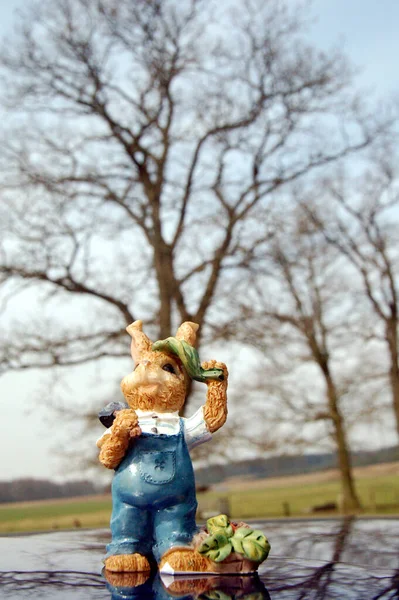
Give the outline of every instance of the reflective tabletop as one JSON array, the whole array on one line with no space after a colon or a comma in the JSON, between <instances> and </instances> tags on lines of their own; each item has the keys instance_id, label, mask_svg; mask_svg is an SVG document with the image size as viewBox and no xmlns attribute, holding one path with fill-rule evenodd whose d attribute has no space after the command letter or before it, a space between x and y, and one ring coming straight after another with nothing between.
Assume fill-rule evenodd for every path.
<instances>
[{"instance_id":1,"label":"reflective tabletop","mask_svg":"<svg viewBox=\"0 0 399 600\"><path fill-rule=\"evenodd\" d=\"M79 530L38 534L6 536L0 537L0 578L1 598L21 600L28 597L53 600L129 599L142 599L167 600L172 598L228 600L232 598L254 600L263 598L280 599L376 599L386 600L399 598L399 519L355 519L258 521L252 524L266 533L272 545L270 557L261 567L258 576L215 576L177 577L153 575L146 579L141 575L108 575L108 581L102 571L102 559L105 544L109 541L109 530Z\"/></svg>"}]
</instances>

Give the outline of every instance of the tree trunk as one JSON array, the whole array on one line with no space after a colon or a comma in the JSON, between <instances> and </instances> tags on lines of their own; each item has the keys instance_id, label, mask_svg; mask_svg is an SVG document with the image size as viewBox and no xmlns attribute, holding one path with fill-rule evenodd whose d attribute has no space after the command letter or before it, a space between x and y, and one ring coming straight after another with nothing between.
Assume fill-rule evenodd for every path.
<instances>
[{"instance_id":1,"label":"tree trunk","mask_svg":"<svg viewBox=\"0 0 399 600\"><path fill-rule=\"evenodd\" d=\"M174 334L171 330L172 326L172 311L174 291L173 286L174 286L172 274L173 274L172 256L170 250L166 244L162 243L159 247L154 249L154 265L157 278L159 293L159 339L164 339Z\"/></svg>"},{"instance_id":2,"label":"tree trunk","mask_svg":"<svg viewBox=\"0 0 399 600\"><path fill-rule=\"evenodd\" d=\"M327 387L327 395L329 410L334 427L334 436L336 441L338 461L342 488L342 511L347 512L355 509L360 509L361 505L356 493L352 472L351 462L343 419L339 409L339 400L335 385L330 373L327 365L324 365L323 372Z\"/></svg>"},{"instance_id":3,"label":"tree trunk","mask_svg":"<svg viewBox=\"0 0 399 600\"><path fill-rule=\"evenodd\" d=\"M392 396L392 401L393 409L396 421L396 428L399 437L399 375L398 352L397 325L397 320L393 318L387 321L386 330L386 339L388 344L390 356L390 368L389 372Z\"/></svg>"}]
</instances>

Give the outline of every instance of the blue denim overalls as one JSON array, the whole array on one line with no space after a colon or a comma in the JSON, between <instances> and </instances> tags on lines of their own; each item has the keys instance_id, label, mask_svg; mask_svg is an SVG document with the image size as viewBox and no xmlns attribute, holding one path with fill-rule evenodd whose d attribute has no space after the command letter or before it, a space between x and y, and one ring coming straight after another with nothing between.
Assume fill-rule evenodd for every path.
<instances>
[{"instance_id":1,"label":"blue denim overalls","mask_svg":"<svg viewBox=\"0 0 399 600\"><path fill-rule=\"evenodd\" d=\"M195 493L195 484L193 468L185 440L183 419L180 418L179 434L173 435L142 433L140 437L134 439L123 460L116 470L112 486L113 509L111 520L112 541L107 547L107 557L113 555L138 553L149 556L152 552L157 562L170 547L188 545L197 529L195 519L197 504Z\"/></svg>"}]
</instances>

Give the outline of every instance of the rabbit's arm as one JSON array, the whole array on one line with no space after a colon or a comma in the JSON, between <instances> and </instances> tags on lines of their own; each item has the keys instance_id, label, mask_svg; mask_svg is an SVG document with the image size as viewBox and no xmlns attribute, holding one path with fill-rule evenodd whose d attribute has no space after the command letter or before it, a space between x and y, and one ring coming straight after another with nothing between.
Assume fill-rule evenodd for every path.
<instances>
[{"instance_id":1,"label":"rabbit's arm","mask_svg":"<svg viewBox=\"0 0 399 600\"><path fill-rule=\"evenodd\" d=\"M129 445L130 439L141 434L141 430L138 424L138 419L134 410L126 409L118 412L109 434L105 434L101 441L101 447L99 457L100 462L107 468L111 469L115 469L119 464L123 458Z\"/></svg>"},{"instance_id":2,"label":"rabbit's arm","mask_svg":"<svg viewBox=\"0 0 399 600\"><path fill-rule=\"evenodd\" d=\"M204 417L207 427L211 433L215 432L225 423L227 416L227 395L228 371L225 364L213 360L202 364L203 369L209 369L218 368L223 369L224 375L224 381L208 380L207 384L208 386L206 403L204 407Z\"/></svg>"}]
</instances>

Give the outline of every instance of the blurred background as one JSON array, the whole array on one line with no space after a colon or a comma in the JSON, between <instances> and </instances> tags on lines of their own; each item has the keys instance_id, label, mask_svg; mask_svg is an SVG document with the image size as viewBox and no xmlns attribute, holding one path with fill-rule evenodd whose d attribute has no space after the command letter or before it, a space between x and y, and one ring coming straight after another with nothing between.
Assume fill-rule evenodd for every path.
<instances>
[{"instance_id":1,"label":"blurred background","mask_svg":"<svg viewBox=\"0 0 399 600\"><path fill-rule=\"evenodd\" d=\"M95 442L104 430L96 415L107 402L123 399L118 382L132 369L126 325L139 318L153 340L168 337L186 319L200 324L199 352L202 359L218 358L229 366L229 420L212 441L193 452L202 516L217 509L239 517L364 512L397 513L399 509L398 188L398 7L392 0L341 1L217 0L94 0L10 0L0 7L0 362L0 400L3 420L0 441L0 531L105 524L109 515L109 483L112 475L98 464ZM198 383L186 403L185 414L192 414L204 401L205 389ZM9 507L8 503L46 499L45 503Z\"/></svg>"}]
</instances>

